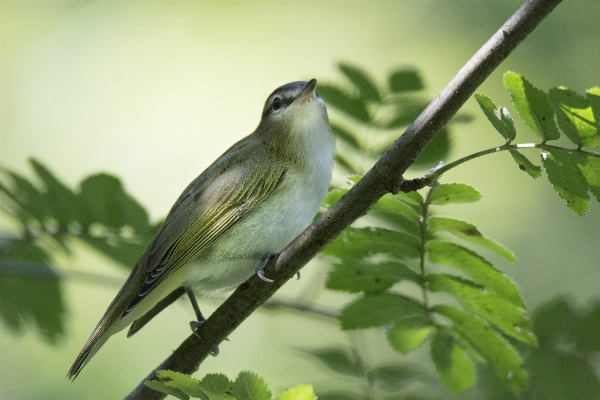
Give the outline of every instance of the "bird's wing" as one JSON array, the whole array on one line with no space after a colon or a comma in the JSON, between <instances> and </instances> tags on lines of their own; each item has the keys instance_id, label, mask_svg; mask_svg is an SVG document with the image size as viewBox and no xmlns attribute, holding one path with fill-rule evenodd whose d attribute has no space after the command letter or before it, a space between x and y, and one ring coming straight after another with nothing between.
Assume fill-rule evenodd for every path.
<instances>
[{"instance_id":1,"label":"bird's wing","mask_svg":"<svg viewBox=\"0 0 600 400\"><path fill-rule=\"evenodd\" d=\"M250 164L251 168L235 168L222 173L207 185L194 193L190 193L176 208L172 209L165 223L165 228L159 232L152 243L145 267L145 279L137 294L123 311L122 318L130 312L158 285L174 272L187 263L229 229L278 188L285 178L286 169L284 165L266 170Z\"/></svg>"},{"instance_id":2,"label":"bird's wing","mask_svg":"<svg viewBox=\"0 0 600 400\"><path fill-rule=\"evenodd\" d=\"M73 380L83 367L108 338L105 334L114 323L127 315L153 290L170 275L196 256L274 192L284 182L288 166L277 162L267 162L259 157L246 159L242 158L248 152L238 151L249 143L242 141L235 145L190 185L175 204L167 217L163 226L140 259L123 287L109 306L106 312L92 333L69 371L68 376ZM217 162L227 157L226 168ZM268 170L264 168L264 164L271 166Z\"/></svg>"}]
</instances>

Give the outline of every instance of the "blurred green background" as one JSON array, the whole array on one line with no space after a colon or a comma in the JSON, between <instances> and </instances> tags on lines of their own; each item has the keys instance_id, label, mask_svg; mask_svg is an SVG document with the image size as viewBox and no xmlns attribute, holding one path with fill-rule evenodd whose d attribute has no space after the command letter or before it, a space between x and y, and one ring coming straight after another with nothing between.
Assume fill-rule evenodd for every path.
<instances>
[{"instance_id":1,"label":"blurred green background","mask_svg":"<svg viewBox=\"0 0 600 400\"><path fill-rule=\"evenodd\" d=\"M24 2L0 1L0 165L32 177L26 158L33 156L43 162L72 187L88 174L104 171L120 176L129 192L149 210L153 221L163 217L183 188L231 144L252 131L258 123L264 100L273 89L287 82L312 78L329 83L341 80L335 64L344 60L364 67L381 81L396 66L415 66L421 70L433 98L468 59L523 2L517 1L332 1L328 2L218 1L87 2L73 1ZM472 161L444 176L444 182L467 182L482 192L481 202L444 209L447 214L477 224L481 231L514 250L519 262L514 266L493 260L519 284L530 311L558 295L569 295L579 307L596 298L600 285L599 244L600 206L595 202L586 216L577 218L545 181L534 181L516 168L507 153ZM57 346L48 345L32 330L18 337L0 325L0 399L95 399L122 398L189 334L188 322L193 316L188 304L176 304L131 340L119 333L109 341L73 384L64 377L72 361L119 286L70 279L63 286L69 311L67 333ZM298 383L326 384L333 378L320 366L297 350L339 344L349 340L334 324L293 313L256 312L221 347L221 354L203 364L197 376L220 371L233 378L242 370L252 370L264 377L275 392ZM580 92L600 83L599 1L564 1L479 89L501 105L511 104L500 80L503 72L514 69L543 90L562 84ZM476 118L472 123L456 127L450 160L502 142L472 99L463 110ZM55 265L124 279L127 272L82 245L73 257L55 259ZM281 297L302 294L327 267L319 260L307 266L304 280L287 283ZM362 344L368 348L371 360L398 359L377 332L374 339ZM320 297L323 302L341 306L349 297L328 293ZM536 140L520 123L519 142ZM0 231L11 230L11 221L0 218ZM219 302L205 300L202 305L210 312ZM410 357L430 363L425 352Z\"/></svg>"}]
</instances>

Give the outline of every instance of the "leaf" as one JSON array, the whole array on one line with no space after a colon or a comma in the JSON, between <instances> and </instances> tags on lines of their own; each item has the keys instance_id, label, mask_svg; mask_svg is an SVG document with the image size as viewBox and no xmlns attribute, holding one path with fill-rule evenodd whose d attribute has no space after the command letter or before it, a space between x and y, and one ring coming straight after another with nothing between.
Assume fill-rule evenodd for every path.
<instances>
[{"instance_id":1,"label":"leaf","mask_svg":"<svg viewBox=\"0 0 600 400\"><path fill-rule=\"evenodd\" d=\"M272 400L272 395L265 381L254 373L247 371L242 371L238 376L232 387L232 391L237 400Z\"/></svg>"},{"instance_id":2,"label":"leaf","mask_svg":"<svg viewBox=\"0 0 600 400\"><path fill-rule=\"evenodd\" d=\"M3 247L0 261L2 269L5 273L0 273L0 319L12 330L17 333L22 333L26 327L32 324L36 327L46 341L51 344L58 344L65 333L65 317L66 309L62 293L61 283L57 274L46 263L49 257L44 250L32 243L22 244L17 240ZM23 274L23 270L28 270L27 275Z\"/></svg>"},{"instance_id":3,"label":"leaf","mask_svg":"<svg viewBox=\"0 0 600 400\"><path fill-rule=\"evenodd\" d=\"M573 143L580 147L598 147L598 128L591 105L585 97L581 96L565 87L558 87L550 90L548 96L550 103L556 114L558 125L563 132L569 139Z\"/></svg>"},{"instance_id":4,"label":"leaf","mask_svg":"<svg viewBox=\"0 0 600 400\"><path fill-rule=\"evenodd\" d=\"M483 94L475 93L475 98L487 118L496 130L509 142L513 141L516 137L516 132L514 122L507 109L503 107L496 107L490 98Z\"/></svg>"},{"instance_id":5,"label":"leaf","mask_svg":"<svg viewBox=\"0 0 600 400\"><path fill-rule=\"evenodd\" d=\"M388 341L393 348L402 354L406 354L418 347L422 345L425 340L436 330L430 318L422 317L408 317L397 320L387 334Z\"/></svg>"},{"instance_id":6,"label":"leaf","mask_svg":"<svg viewBox=\"0 0 600 400\"><path fill-rule=\"evenodd\" d=\"M577 166L576 162L570 154L563 150L553 149L551 153L542 153L542 162L547 174L548 179L561 198L567 202L567 206L578 215L581 216L586 213L589 207L588 204L590 200L587 190L587 185L583 178L582 174Z\"/></svg>"},{"instance_id":7,"label":"leaf","mask_svg":"<svg viewBox=\"0 0 600 400\"><path fill-rule=\"evenodd\" d=\"M317 397L311 384L304 384L303 385L299 385L285 391L278 396L277 400L317 400Z\"/></svg>"},{"instance_id":8,"label":"leaf","mask_svg":"<svg viewBox=\"0 0 600 400\"><path fill-rule=\"evenodd\" d=\"M85 226L89 226L95 222L99 222L108 227L117 229L127 225L131 226L139 233L146 233L150 228L148 215L146 211L135 199L125 192L119 179L113 176L106 174L96 174L87 178L81 183L81 187L79 195L80 202L84 204L86 209L86 215L81 221Z\"/></svg>"},{"instance_id":9,"label":"leaf","mask_svg":"<svg viewBox=\"0 0 600 400\"><path fill-rule=\"evenodd\" d=\"M366 260L356 259L343 259L339 262L334 264L327 277L325 285L328 289L348 292L353 293L358 293L363 291L368 293L381 292L391 287L396 283L405 279L414 281L418 281L418 275L406 266L396 262L373 263Z\"/></svg>"},{"instance_id":10,"label":"leaf","mask_svg":"<svg viewBox=\"0 0 600 400\"><path fill-rule=\"evenodd\" d=\"M509 93L514 106L524 123L538 136L544 141L557 139L561 136L554 122L554 113L551 106L548 103L546 93L541 90L536 88L518 73L508 71L504 74L503 78L505 87Z\"/></svg>"},{"instance_id":11,"label":"leaf","mask_svg":"<svg viewBox=\"0 0 600 400\"><path fill-rule=\"evenodd\" d=\"M353 356L351 356L351 350L338 347L330 347L312 350L302 350L305 352L317 358L327 366L331 370L344 375L355 376L361 376L362 372L361 367Z\"/></svg>"},{"instance_id":12,"label":"leaf","mask_svg":"<svg viewBox=\"0 0 600 400\"><path fill-rule=\"evenodd\" d=\"M319 84L318 91L320 95L325 101L327 105L335 108L344 113L348 116L364 123L370 122L370 115L368 111L366 103L359 98L355 97L344 90L336 86L327 84Z\"/></svg>"},{"instance_id":13,"label":"leaf","mask_svg":"<svg viewBox=\"0 0 600 400\"><path fill-rule=\"evenodd\" d=\"M458 394L463 392L474 384L475 380L475 367L472 360L467 354L449 335L438 333L433 338L431 345L431 354L438 373L444 385L454 393Z\"/></svg>"},{"instance_id":14,"label":"leaf","mask_svg":"<svg viewBox=\"0 0 600 400\"><path fill-rule=\"evenodd\" d=\"M463 338L469 342L489 363L492 369L497 376L509 385L516 391L520 391L525 387L526 381L526 374L522 367L522 360L517 351L496 331L491 327L484 320L458 308L445 305L434 305L433 311L448 318L452 321L452 329Z\"/></svg>"},{"instance_id":15,"label":"leaf","mask_svg":"<svg viewBox=\"0 0 600 400\"><path fill-rule=\"evenodd\" d=\"M332 131L336 138L341 140L345 143L351 146L352 148L360 150L361 147L356 137L357 135L349 130L332 121L331 126Z\"/></svg>"},{"instance_id":16,"label":"leaf","mask_svg":"<svg viewBox=\"0 0 600 400\"><path fill-rule=\"evenodd\" d=\"M156 374L160 381L162 383L172 388L176 389L187 396L205 400L209 400L208 396L201 388L200 381L186 374L179 372L167 370L157 370Z\"/></svg>"},{"instance_id":17,"label":"leaf","mask_svg":"<svg viewBox=\"0 0 600 400\"><path fill-rule=\"evenodd\" d=\"M395 294L386 292L375 294L368 294L354 301L345 307L340 316L340 320L343 330L348 330L368 328L381 326L395 321L399 319L414 316L425 316L425 311L424 306L418 301Z\"/></svg>"},{"instance_id":18,"label":"leaf","mask_svg":"<svg viewBox=\"0 0 600 400\"><path fill-rule=\"evenodd\" d=\"M433 190L433 192L430 198L430 203L436 205L440 205L454 203L464 203L477 201L481 199L481 193L474 189L473 187L466 184L458 183L451 183L449 184L441 184Z\"/></svg>"},{"instance_id":19,"label":"leaf","mask_svg":"<svg viewBox=\"0 0 600 400\"><path fill-rule=\"evenodd\" d=\"M486 248L494 252L512 262L516 262L516 259L512 251L490 239L482 235L480 231L473 225L464 221L445 217L433 216L428 218L427 222L428 230L435 232L442 230L449 232L469 242Z\"/></svg>"},{"instance_id":20,"label":"leaf","mask_svg":"<svg viewBox=\"0 0 600 400\"><path fill-rule=\"evenodd\" d=\"M441 274L431 274L427 276L429 284L428 289L434 292L442 292L450 295L457 299L462 305L470 311L488 320L493 323L505 334L530 345L537 346L537 342L536 337L528 330L528 321L525 317L525 310L512 304L493 293L475 285L471 282L457 277Z\"/></svg>"},{"instance_id":21,"label":"leaf","mask_svg":"<svg viewBox=\"0 0 600 400\"><path fill-rule=\"evenodd\" d=\"M386 229L373 227L363 228L354 228L350 227L345 229L342 233L323 250L321 254L333 256L344 259L351 258L362 258L376 254L387 254L399 258L416 258L419 254L419 242L415 237L399 232Z\"/></svg>"},{"instance_id":22,"label":"leaf","mask_svg":"<svg viewBox=\"0 0 600 400\"><path fill-rule=\"evenodd\" d=\"M559 350L547 350L533 353L527 361L528 371L530 371L530 387L534 388L536 397L531 398L542 398L546 400L595 399L600 398L600 380L598 376L597 367L586 358L582 357L578 354Z\"/></svg>"},{"instance_id":23,"label":"leaf","mask_svg":"<svg viewBox=\"0 0 600 400\"><path fill-rule=\"evenodd\" d=\"M72 190L61 182L43 165L38 161L32 158L29 161L37 174L43 181L47 191L45 195L46 205L51 211L50 212L61 224L66 224L72 219L74 215L77 215L79 206L76 200L76 197Z\"/></svg>"},{"instance_id":24,"label":"leaf","mask_svg":"<svg viewBox=\"0 0 600 400\"><path fill-rule=\"evenodd\" d=\"M145 385L155 391L163 393L169 395L171 395L181 400L189 400L190 396L184 393L178 389L174 387L172 387L165 383L161 381L157 381L155 380L151 381L145 380L144 383Z\"/></svg>"},{"instance_id":25,"label":"leaf","mask_svg":"<svg viewBox=\"0 0 600 400\"><path fill-rule=\"evenodd\" d=\"M410 205L418 206L419 208L420 209L424 202L424 200L420 193L419 193L415 191L407 193L401 192L400 192L393 196L404 202Z\"/></svg>"},{"instance_id":26,"label":"leaf","mask_svg":"<svg viewBox=\"0 0 600 400\"><path fill-rule=\"evenodd\" d=\"M586 97L591 106L595 117L596 125L600 125L600 87L592 87L586 91Z\"/></svg>"},{"instance_id":27,"label":"leaf","mask_svg":"<svg viewBox=\"0 0 600 400\"><path fill-rule=\"evenodd\" d=\"M394 106L389 117L379 124L382 129L396 129L410 125L426 108L430 102L423 100L410 98L408 99L400 99L394 102Z\"/></svg>"},{"instance_id":28,"label":"leaf","mask_svg":"<svg viewBox=\"0 0 600 400\"><path fill-rule=\"evenodd\" d=\"M411 166L412 167L423 168L421 167L431 168L432 165L436 165L447 158L452 144L451 140L450 131L444 127L438 133L427 145L423 151L418 156Z\"/></svg>"},{"instance_id":29,"label":"leaf","mask_svg":"<svg viewBox=\"0 0 600 400\"><path fill-rule=\"evenodd\" d=\"M402 229L413 236L420 237L421 229L419 222L420 215L415 210L414 206L409 205L398 197L390 194L385 194L369 211L370 214L382 219L396 227Z\"/></svg>"},{"instance_id":30,"label":"leaf","mask_svg":"<svg viewBox=\"0 0 600 400\"><path fill-rule=\"evenodd\" d=\"M371 374L375 381L387 391L397 391L406 387L413 382L417 381L434 384L437 383L427 371L422 370L418 365L408 364L404 364L402 365L385 365L374 368L371 372Z\"/></svg>"},{"instance_id":31,"label":"leaf","mask_svg":"<svg viewBox=\"0 0 600 400\"><path fill-rule=\"evenodd\" d=\"M530 160L521 153L513 149L509 149L510 154L521 170L525 172L530 176L535 179L541 176L541 167L533 164Z\"/></svg>"},{"instance_id":32,"label":"leaf","mask_svg":"<svg viewBox=\"0 0 600 400\"><path fill-rule=\"evenodd\" d=\"M378 88L371 76L365 71L355 66L345 63L340 63L338 66L340 70L358 90L362 98L368 101L377 102L381 102L381 96Z\"/></svg>"},{"instance_id":33,"label":"leaf","mask_svg":"<svg viewBox=\"0 0 600 400\"><path fill-rule=\"evenodd\" d=\"M600 202L600 158L592 156L577 156L577 165L582 174L585 181L589 186L589 190L595 197Z\"/></svg>"},{"instance_id":34,"label":"leaf","mask_svg":"<svg viewBox=\"0 0 600 400\"><path fill-rule=\"evenodd\" d=\"M407 92L414 91L419 91L424 89L424 84L420 75L417 69L409 68L403 68L393 72L390 76L388 81L389 87L390 92L395 93Z\"/></svg>"},{"instance_id":35,"label":"leaf","mask_svg":"<svg viewBox=\"0 0 600 400\"><path fill-rule=\"evenodd\" d=\"M518 307L524 308L524 303L515 284L505 275L496 269L485 259L474 252L461 246L446 241L433 240L426 243L426 249L428 253L428 257L431 262L450 265L463 272L495 294Z\"/></svg>"},{"instance_id":36,"label":"leaf","mask_svg":"<svg viewBox=\"0 0 600 400\"><path fill-rule=\"evenodd\" d=\"M346 193L347 193L348 189L342 189L334 188L329 191L325 197L321 206L327 209L328 209L335 203Z\"/></svg>"},{"instance_id":37,"label":"leaf","mask_svg":"<svg viewBox=\"0 0 600 400\"><path fill-rule=\"evenodd\" d=\"M210 400L236 400L231 393L232 391L232 384L226 376L222 374L207 374L200 382L200 388L209 396Z\"/></svg>"}]
</instances>

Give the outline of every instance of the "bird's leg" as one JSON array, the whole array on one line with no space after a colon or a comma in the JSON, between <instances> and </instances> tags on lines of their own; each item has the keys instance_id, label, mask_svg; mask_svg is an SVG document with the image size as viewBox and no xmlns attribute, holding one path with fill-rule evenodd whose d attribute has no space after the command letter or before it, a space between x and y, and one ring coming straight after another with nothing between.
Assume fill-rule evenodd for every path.
<instances>
[{"instance_id":1,"label":"bird's leg","mask_svg":"<svg viewBox=\"0 0 600 400\"><path fill-rule=\"evenodd\" d=\"M277 256L281 253L266 253L259 265L255 270L260 279L266 282L271 283L274 281L264 276L264 269L270 260L276 256ZM300 278L300 273L299 271L295 274L297 274L297 280L301 279Z\"/></svg>"},{"instance_id":2,"label":"bird's leg","mask_svg":"<svg viewBox=\"0 0 600 400\"><path fill-rule=\"evenodd\" d=\"M200 310L199 306L192 289L186 287L186 292L192 305L194 311L196 315L197 319L196 321L190 321L190 326L194 334L194 335L198 336L196 331L206 320L202 314ZM211 352L211 356L217 356L219 353L219 349L217 345Z\"/></svg>"},{"instance_id":3,"label":"bird's leg","mask_svg":"<svg viewBox=\"0 0 600 400\"><path fill-rule=\"evenodd\" d=\"M264 269L268 263L271 259L278 255L278 253L272 253L270 252L265 254L260 263L257 267L256 269L256 273L259 277L262 280L266 282L271 283L274 281L264 276Z\"/></svg>"}]
</instances>

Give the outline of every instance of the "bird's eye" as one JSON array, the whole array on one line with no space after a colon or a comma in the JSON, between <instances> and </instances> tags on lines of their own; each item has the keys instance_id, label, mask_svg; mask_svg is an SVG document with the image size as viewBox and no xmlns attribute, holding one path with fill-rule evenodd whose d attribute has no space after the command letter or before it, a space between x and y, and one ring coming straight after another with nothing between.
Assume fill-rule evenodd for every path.
<instances>
[{"instance_id":1,"label":"bird's eye","mask_svg":"<svg viewBox=\"0 0 600 400\"><path fill-rule=\"evenodd\" d=\"M272 106L273 110L276 111L283 107L283 102L280 97L276 97L273 101Z\"/></svg>"}]
</instances>

